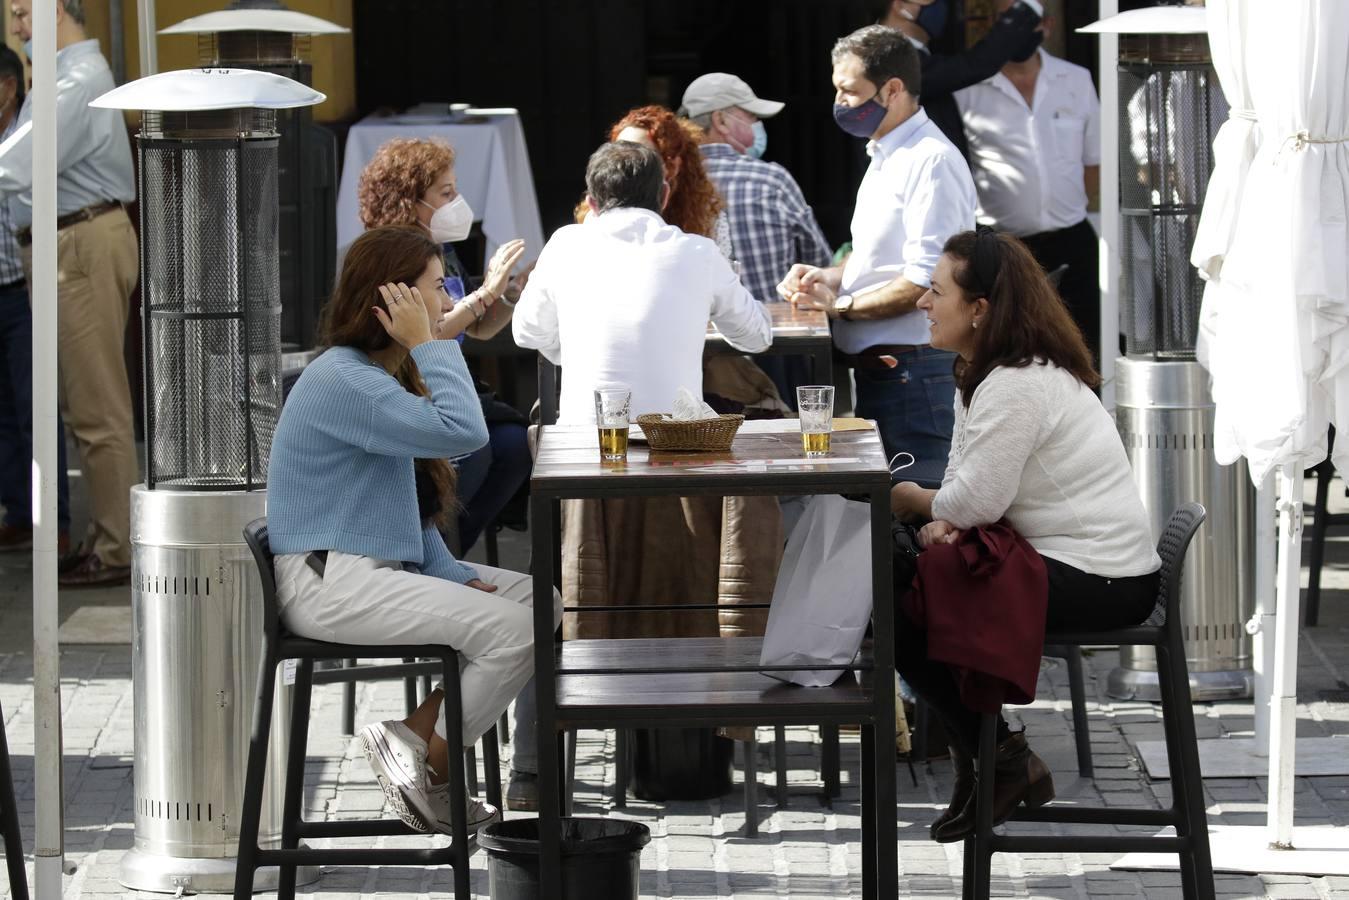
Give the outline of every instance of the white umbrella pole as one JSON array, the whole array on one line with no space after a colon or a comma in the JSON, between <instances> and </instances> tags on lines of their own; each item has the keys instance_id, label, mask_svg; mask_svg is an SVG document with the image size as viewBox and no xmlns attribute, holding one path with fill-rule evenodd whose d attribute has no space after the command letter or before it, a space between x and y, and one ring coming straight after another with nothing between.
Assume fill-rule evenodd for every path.
<instances>
[{"instance_id":1,"label":"white umbrella pole","mask_svg":"<svg viewBox=\"0 0 1349 900\"><path fill-rule=\"evenodd\" d=\"M139 40L139 54L140 70L139 77L146 77L157 73L157 38L155 0L137 0L137 24Z\"/></svg>"},{"instance_id":2,"label":"white umbrella pole","mask_svg":"<svg viewBox=\"0 0 1349 900\"><path fill-rule=\"evenodd\" d=\"M1300 564L1302 533L1302 498L1304 474L1300 462L1283 466L1279 473L1279 501L1278 589L1274 628L1274 654L1272 674L1267 824L1267 838L1272 849L1291 849L1293 836L1296 717L1296 685L1300 612Z\"/></svg>"},{"instance_id":3,"label":"white umbrella pole","mask_svg":"<svg viewBox=\"0 0 1349 900\"><path fill-rule=\"evenodd\" d=\"M57 567L57 396L56 99L56 4L43 1L32 5L33 50L32 212L32 410L34 551L33 556L34 649L35 893L37 900L59 900L62 894L63 856L62 754Z\"/></svg>"},{"instance_id":4,"label":"white umbrella pole","mask_svg":"<svg viewBox=\"0 0 1349 900\"><path fill-rule=\"evenodd\" d=\"M1100 331L1099 335L1101 388L1100 393L1102 405L1113 414L1115 407L1115 364L1119 343L1119 287L1121 279L1120 253L1122 248L1119 179L1119 117L1113 113L1100 116L1100 155L1099 202L1101 229L1099 244ZM1101 109L1111 111L1119 109L1118 60L1118 35L1100 34L1098 64ZM1103 19L1118 13L1118 0L1100 0L1099 15Z\"/></svg>"},{"instance_id":5,"label":"white umbrella pole","mask_svg":"<svg viewBox=\"0 0 1349 900\"><path fill-rule=\"evenodd\" d=\"M1270 728L1271 676L1274 659L1275 621L1277 582L1276 544L1276 491L1275 476L1271 472L1256 491L1255 556L1255 613L1246 626L1253 638L1254 700L1254 731L1253 744L1256 754L1263 755L1269 746Z\"/></svg>"}]
</instances>

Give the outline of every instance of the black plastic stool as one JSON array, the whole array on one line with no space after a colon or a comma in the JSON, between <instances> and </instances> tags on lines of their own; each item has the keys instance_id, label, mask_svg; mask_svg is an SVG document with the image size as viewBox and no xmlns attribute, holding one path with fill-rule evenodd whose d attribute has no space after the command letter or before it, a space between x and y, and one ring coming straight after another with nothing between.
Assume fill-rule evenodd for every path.
<instances>
[{"instance_id":1,"label":"black plastic stool","mask_svg":"<svg viewBox=\"0 0 1349 900\"><path fill-rule=\"evenodd\" d=\"M0 709L0 828L3 832L3 839L10 886L10 894L13 900L28 900L28 886L26 876L24 852L12 777L12 772L2 709Z\"/></svg>"},{"instance_id":2,"label":"black plastic stool","mask_svg":"<svg viewBox=\"0 0 1349 900\"><path fill-rule=\"evenodd\" d=\"M398 645L347 645L310 640L289 634L281 628L276 601L276 584L265 519L257 519L246 527L243 535L254 556L262 582L264 614L264 652L260 668L254 720L246 773L234 896L238 900L251 898L256 869L274 864L280 868L277 898L294 898L297 865L370 865L453 866L456 900L470 900L469 858L477 843L467 830L465 773L463 765L449 766L451 842L447 847L422 849L300 848L300 839L421 834L395 818L322 822L306 821L302 812L305 761L314 661L378 656L433 657L438 660L445 698L442 707L447 741L452 748L463 746L458 654L448 646L420 644ZM297 660L283 800L282 843L281 849L260 849L258 840L277 665L291 659Z\"/></svg>"},{"instance_id":3,"label":"black plastic stool","mask_svg":"<svg viewBox=\"0 0 1349 900\"><path fill-rule=\"evenodd\" d=\"M1169 607L1169 599L1179 597L1181 574L1186 551L1207 513L1201 505L1189 502L1173 514L1159 542L1158 551L1162 561L1160 587L1154 612L1143 625L1107 631L1046 634L1046 644L1069 646L1108 644L1154 647L1156 655L1167 751L1171 769L1172 805L1166 810L1116 809L1050 805L1034 810L1018 809L1011 817L1016 820L1055 823L1173 827L1177 836L1124 834L1076 835L1007 835L994 833L992 820L993 778L978 778L975 834L964 842L964 898L988 899L993 852L1059 853L1158 852L1179 854L1183 893L1187 900L1213 900L1215 892L1203 790L1179 606ZM977 772L992 772L996 756L996 715L983 716Z\"/></svg>"}]
</instances>

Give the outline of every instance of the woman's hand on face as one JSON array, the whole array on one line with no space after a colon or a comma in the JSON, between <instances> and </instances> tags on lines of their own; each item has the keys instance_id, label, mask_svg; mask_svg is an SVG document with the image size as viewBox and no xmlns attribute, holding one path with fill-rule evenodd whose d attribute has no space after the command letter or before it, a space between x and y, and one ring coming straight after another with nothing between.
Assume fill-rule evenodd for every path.
<instances>
[{"instance_id":1,"label":"woman's hand on face","mask_svg":"<svg viewBox=\"0 0 1349 900\"><path fill-rule=\"evenodd\" d=\"M925 549L934 545L955 543L959 538L962 532L944 520L937 520L927 524L919 531L918 540L920 547Z\"/></svg>"},{"instance_id":2,"label":"woman's hand on face","mask_svg":"<svg viewBox=\"0 0 1349 900\"><path fill-rule=\"evenodd\" d=\"M512 270L522 257L525 250L525 242L521 239L515 239L504 244L494 253L488 264L482 287L487 292L491 302L494 302L504 294L510 279Z\"/></svg>"},{"instance_id":3,"label":"woman's hand on face","mask_svg":"<svg viewBox=\"0 0 1349 900\"><path fill-rule=\"evenodd\" d=\"M488 593L492 593L497 591L499 586L485 582L480 579L475 578L466 582L466 586Z\"/></svg>"},{"instance_id":4,"label":"woman's hand on face","mask_svg":"<svg viewBox=\"0 0 1349 900\"><path fill-rule=\"evenodd\" d=\"M432 340L432 329L428 309L418 289L402 283L379 286L379 291L387 309L376 306L373 310L388 334L399 344L409 350Z\"/></svg>"}]
</instances>

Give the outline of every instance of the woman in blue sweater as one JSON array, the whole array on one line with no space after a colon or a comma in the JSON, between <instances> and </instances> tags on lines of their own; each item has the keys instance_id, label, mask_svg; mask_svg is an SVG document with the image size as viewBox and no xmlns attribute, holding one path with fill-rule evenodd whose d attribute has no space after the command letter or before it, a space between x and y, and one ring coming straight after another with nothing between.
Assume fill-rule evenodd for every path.
<instances>
[{"instance_id":1,"label":"woman in blue sweater","mask_svg":"<svg viewBox=\"0 0 1349 900\"><path fill-rule=\"evenodd\" d=\"M348 250L337 287L324 312L322 332L329 349L305 369L288 398L274 438L269 467L269 528L283 621L295 634L321 640L358 643L444 643L462 654L463 742L471 746L495 721L532 676L532 582L528 575L459 562L448 552L436 523L454 512L453 473L446 459L472 452L487 443L488 435L477 395L456 341L437 338L454 312L444 286L440 247L419 228L383 227L365 232ZM412 826L449 832L448 766L460 764L460 749L447 747L440 712L442 693L438 688L409 718L368 725L362 732L366 755L393 809ZM470 828L480 827L498 815L491 807L473 800L469 810ZM517 728L533 728L532 691L525 691L517 708Z\"/></svg>"}]
</instances>

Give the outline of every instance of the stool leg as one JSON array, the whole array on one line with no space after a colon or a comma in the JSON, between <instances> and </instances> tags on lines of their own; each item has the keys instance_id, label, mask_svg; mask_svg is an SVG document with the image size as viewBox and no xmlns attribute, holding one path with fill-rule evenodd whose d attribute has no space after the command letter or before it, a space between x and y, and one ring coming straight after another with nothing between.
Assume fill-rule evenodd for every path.
<instances>
[{"instance_id":1,"label":"stool leg","mask_svg":"<svg viewBox=\"0 0 1349 900\"><path fill-rule=\"evenodd\" d=\"M920 697L915 695L914 704L914 724L911 734L911 740L910 761L921 765L927 761L927 746L929 742L928 732L930 715L930 711L926 702Z\"/></svg>"},{"instance_id":2,"label":"stool leg","mask_svg":"<svg viewBox=\"0 0 1349 900\"><path fill-rule=\"evenodd\" d=\"M774 728L775 784L775 802L780 809L788 806L788 768L785 726L779 725Z\"/></svg>"},{"instance_id":3,"label":"stool leg","mask_svg":"<svg viewBox=\"0 0 1349 900\"><path fill-rule=\"evenodd\" d=\"M286 772L283 797L282 849L296 849L299 843L299 822L303 814L302 808L309 714L311 697L313 661L309 659L300 659L297 664L292 701L289 742L286 759ZM278 900L290 900L295 894L297 866L283 863L279 867Z\"/></svg>"},{"instance_id":4,"label":"stool leg","mask_svg":"<svg viewBox=\"0 0 1349 900\"><path fill-rule=\"evenodd\" d=\"M1215 890L1202 779L1183 643L1177 631L1168 641L1170 646L1157 647L1158 674L1162 689L1164 727L1166 731L1168 757L1172 769L1173 805L1179 809L1184 825L1177 827L1177 834L1190 839L1190 849L1179 854L1183 893L1187 899L1214 900Z\"/></svg>"},{"instance_id":5,"label":"stool leg","mask_svg":"<svg viewBox=\"0 0 1349 900\"><path fill-rule=\"evenodd\" d=\"M1328 460L1316 467L1317 483L1315 498L1315 510L1312 529L1309 565L1309 580L1306 598L1305 625L1316 626L1319 621L1319 608L1321 573L1324 560L1324 552L1327 530L1329 526L1328 499L1329 488L1334 469L1332 464Z\"/></svg>"},{"instance_id":6,"label":"stool leg","mask_svg":"<svg viewBox=\"0 0 1349 900\"><path fill-rule=\"evenodd\" d=\"M419 704L417 694L417 676L409 676L404 678L405 708L406 715L411 716ZM415 662L413 658L403 658L402 663L409 664Z\"/></svg>"},{"instance_id":7,"label":"stool leg","mask_svg":"<svg viewBox=\"0 0 1349 900\"><path fill-rule=\"evenodd\" d=\"M12 900L28 900L29 895L27 882L22 838L13 786L12 771L3 720L3 713L0 709L0 826L3 830L4 846Z\"/></svg>"},{"instance_id":8,"label":"stool leg","mask_svg":"<svg viewBox=\"0 0 1349 900\"><path fill-rule=\"evenodd\" d=\"M471 900L471 887L469 865L469 843L467 830L465 773L463 766L449 765L450 820L452 843L454 892L456 900ZM442 712L447 742L451 748L463 746L463 720L458 657L454 650L446 647L441 652L443 700Z\"/></svg>"},{"instance_id":9,"label":"stool leg","mask_svg":"<svg viewBox=\"0 0 1349 900\"><path fill-rule=\"evenodd\" d=\"M257 867L258 836L266 773L269 738L271 728L276 670L279 661L272 646L268 644L264 648L258 679L254 714L245 774L243 800L240 816L240 830L234 892L234 900L248 900L252 897L255 871Z\"/></svg>"},{"instance_id":10,"label":"stool leg","mask_svg":"<svg viewBox=\"0 0 1349 900\"><path fill-rule=\"evenodd\" d=\"M841 758L839 743L839 727L833 723L820 726L822 743L821 748L821 772L825 798L830 799L838 797L841 792L841 780L840 776Z\"/></svg>"},{"instance_id":11,"label":"stool leg","mask_svg":"<svg viewBox=\"0 0 1349 900\"><path fill-rule=\"evenodd\" d=\"M466 789L470 795L477 795L479 791L479 786L477 774L477 758L476 749L473 745L465 748L463 753L466 776Z\"/></svg>"},{"instance_id":12,"label":"stool leg","mask_svg":"<svg viewBox=\"0 0 1349 900\"><path fill-rule=\"evenodd\" d=\"M343 695L341 711L342 733L348 735L355 735L354 716L356 701L356 682L348 681L343 686ZM356 666L358 660L354 659L343 660L343 666L348 668Z\"/></svg>"},{"instance_id":13,"label":"stool leg","mask_svg":"<svg viewBox=\"0 0 1349 900\"><path fill-rule=\"evenodd\" d=\"M499 568L499 552L496 525L495 519L488 524L484 531L485 548L487 565L495 568Z\"/></svg>"},{"instance_id":14,"label":"stool leg","mask_svg":"<svg viewBox=\"0 0 1349 900\"><path fill-rule=\"evenodd\" d=\"M976 788L976 828L974 838L974 851L972 887L974 900L988 900L990 894L993 799L995 783L994 774L996 755L996 715L982 715L977 772L978 776Z\"/></svg>"},{"instance_id":15,"label":"stool leg","mask_svg":"<svg viewBox=\"0 0 1349 900\"><path fill-rule=\"evenodd\" d=\"M511 742L510 725L509 721L510 717L508 711L502 713L498 723L497 730L500 743L505 744Z\"/></svg>"},{"instance_id":16,"label":"stool leg","mask_svg":"<svg viewBox=\"0 0 1349 900\"><path fill-rule=\"evenodd\" d=\"M575 776L577 761L579 736L578 729L572 728L566 732L564 786L564 799L563 816L572 816L574 807Z\"/></svg>"},{"instance_id":17,"label":"stool leg","mask_svg":"<svg viewBox=\"0 0 1349 900\"><path fill-rule=\"evenodd\" d=\"M752 733L750 738L742 743L743 755L745 822L745 836L750 837L758 837L758 801L757 738Z\"/></svg>"},{"instance_id":18,"label":"stool leg","mask_svg":"<svg viewBox=\"0 0 1349 900\"><path fill-rule=\"evenodd\" d=\"M1079 777L1094 778L1094 767L1091 750L1089 724L1086 706L1085 689L1085 680L1081 648L1077 646L1064 647L1069 678L1074 734L1078 763Z\"/></svg>"},{"instance_id":19,"label":"stool leg","mask_svg":"<svg viewBox=\"0 0 1349 900\"><path fill-rule=\"evenodd\" d=\"M499 746L497 731L494 727L488 731L482 738L483 747L487 801L499 810L505 810L502 801Z\"/></svg>"},{"instance_id":20,"label":"stool leg","mask_svg":"<svg viewBox=\"0 0 1349 900\"><path fill-rule=\"evenodd\" d=\"M630 779L629 764L629 746L630 732L623 728L617 728L615 734L615 788L613 801L615 809L626 809L626 796Z\"/></svg>"}]
</instances>

